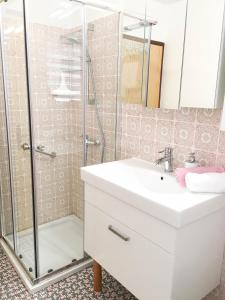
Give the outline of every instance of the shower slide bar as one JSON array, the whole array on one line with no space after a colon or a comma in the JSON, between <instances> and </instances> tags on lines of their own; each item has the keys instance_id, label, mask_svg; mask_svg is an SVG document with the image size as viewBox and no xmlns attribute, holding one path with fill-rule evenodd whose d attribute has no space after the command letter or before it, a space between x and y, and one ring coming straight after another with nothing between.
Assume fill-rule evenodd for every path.
<instances>
[{"instance_id":1,"label":"shower slide bar","mask_svg":"<svg viewBox=\"0 0 225 300\"><path fill-rule=\"evenodd\" d=\"M45 149L45 146L43 145L39 145L35 148L35 152L37 152L44 155L48 156L52 158L55 158L57 156L56 152L47 152L43 149ZM24 151L29 150L31 149L30 145L27 143L23 143L25 144L21 144L23 145L21 146Z\"/></svg>"}]
</instances>

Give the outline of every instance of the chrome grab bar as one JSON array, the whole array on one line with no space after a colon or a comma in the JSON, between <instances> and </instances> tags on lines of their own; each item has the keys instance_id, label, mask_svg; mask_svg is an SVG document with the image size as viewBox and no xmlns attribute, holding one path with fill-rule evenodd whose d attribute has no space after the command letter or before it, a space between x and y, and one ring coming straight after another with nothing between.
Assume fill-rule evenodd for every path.
<instances>
[{"instance_id":1,"label":"chrome grab bar","mask_svg":"<svg viewBox=\"0 0 225 300\"><path fill-rule=\"evenodd\" d=\"M39 145L35 148L35 152L37 152L44 155L49 156L52 158L55 158L56 156L56 152L48 152L44 151L45 147L44 145ZM31 146L27 143L23 143L25 144L21 144L23 145L21 146L24 151L32 149L31 148Z\"/></svg>"},{"instance_id":2,"label":"chrome grab bar","mask_svg":"<svg viewBox=\"0 0 225 300\"><path fill-rule=\"evenodd\" d=\"M109 225L108 228L109 230L123 240L126 241L126 242L130 240L130 238L126 235L125 235L111 225Z\"/></svg>"},{"instance_id":3,"label":"chrome grab bar","mask_svg":"<svg viewBox=\"0 0 225 300\"><path fill-rule=\"evenodd\" d=\"M56 156L56 152L47 152L43 150L41 150L37 148L36 147L35 151L41 154L49 156L52 158L55 158Z\"/></svg>"}]
</instances>

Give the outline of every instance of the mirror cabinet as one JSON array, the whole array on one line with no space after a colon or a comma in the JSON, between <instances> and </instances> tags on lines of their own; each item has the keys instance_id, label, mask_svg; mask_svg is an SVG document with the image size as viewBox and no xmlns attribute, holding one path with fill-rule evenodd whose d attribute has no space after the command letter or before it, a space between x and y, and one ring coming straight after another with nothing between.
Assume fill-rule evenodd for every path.
<instances>
[{"instance_id":1,"label":"mirror cabinet","mask_svg":"<svg viewBox=\"0 0 225 300\"><path fill-rule=\"evenodd\" d=\"M225 87L225 75L224 30L224 0L188 0L186 30L184 50L180 105L182 107L213 108L218 108L222 107L223 103Z\"/></svg>"},{"instance_id":2,"label":"mirror cabinet","mask_svg":"<svg viewBox=\"0 0 225 300\"><path fill-rule=\"evenodd\" d=\"M225 0L149 0L142 4L145 8L145 21L135 20L131 17L124 15L122 23L121 58L121 100L126 103L141 104L151 108L177 109L182 107L205 108L218 108L223 107L225 87L225 77L224 10Z\"/></svg>"}]
</instances>

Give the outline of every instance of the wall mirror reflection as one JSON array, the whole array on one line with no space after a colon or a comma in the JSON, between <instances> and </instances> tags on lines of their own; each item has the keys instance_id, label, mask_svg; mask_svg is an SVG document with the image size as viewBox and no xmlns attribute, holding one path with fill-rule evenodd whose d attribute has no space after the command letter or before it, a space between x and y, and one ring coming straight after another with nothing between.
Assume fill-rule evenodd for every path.
<instances>
[{"instance_id":1,"label":"wall mirror reflection","mask_svg":"<svg viewBox=\"0 0 225 300\"><path fill-rule=\"evenodd\" d=\"M146 17L145 21L137 20L125 16L123 20L121 66L121 97L124 102L136 104L143 104L150 108L169 108L176 109L179 105L180 90L185 33L185 25L187 4L187 0L152 0L147 3Z\"/></svg>"}]
</instances>

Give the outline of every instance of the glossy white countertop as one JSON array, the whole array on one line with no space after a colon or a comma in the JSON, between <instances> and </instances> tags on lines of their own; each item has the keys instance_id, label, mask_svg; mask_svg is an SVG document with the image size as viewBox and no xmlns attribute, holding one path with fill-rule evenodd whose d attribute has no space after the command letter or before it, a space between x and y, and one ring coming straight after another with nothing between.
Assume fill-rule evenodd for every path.
<instances>
[{"instance_id":1,"label":"glossy white countertop","mask_svg":"<svg viewBox=\"0 0 225 300\"><path fill-rule=\"evenodd\" d=\"M81 177L85 182L130 205L177 228L193 222L207 215L225 207L225 194L192 193L179 186L173 173L165 173L162 168L140 159L133 158L130 159L90 166L81 168Z\"/></svg>"}]
</instances>

